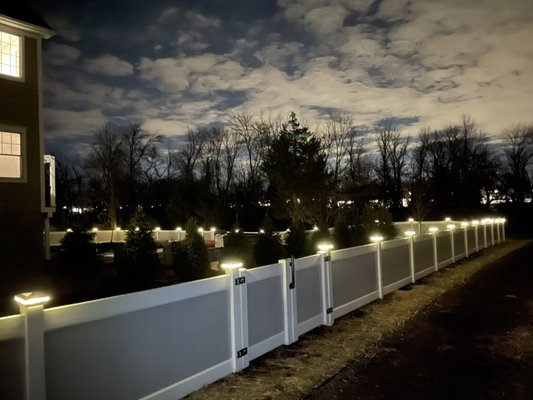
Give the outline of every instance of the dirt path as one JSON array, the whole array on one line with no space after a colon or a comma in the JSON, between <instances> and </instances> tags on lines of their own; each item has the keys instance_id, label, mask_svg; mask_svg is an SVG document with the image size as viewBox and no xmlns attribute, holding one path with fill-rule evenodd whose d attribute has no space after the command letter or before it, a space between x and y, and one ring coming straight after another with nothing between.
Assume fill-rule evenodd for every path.
<instances>
[{"instance_id":1,"label":"dirt path","mask_svg":"<svg viewBox=\"0 0 533 400\"><path fill-rule=\"evenodd\" d=\"M533 399L533 245L530 245L507 256L479 272L465 285L447 293L413 319L397 334L384 341L375 356L357 360L308 396L306 400L331 399L410 399Z\"/></svg>"},{"instance_id":2,"label":"dirt path","mask_svg":"<svg viewBox=\"0 0 533 400\"><path fill-rule=\"evenodd\" d=\"M382 368L395 364L397 358L408 361L410 353L398 346L383 345L387 339L398 335L404 341L403 327L426 307L436 302L436 307L444 311L439 314L446 324L446 317L453 315L451 303L444 305L442 296L450 290L459 287L489 264L526 245L529 241L509 241L494 248L490 248L471 258L444 269L422 280L407 290L399 290L387 296L381 301L374 302L335 321L335 325L329 328L323 327L302 336L298 342L288 347L282 347L252 362L249 368L206 387L188 396L192 400L218 399L222 400L287 399L330 399L399 399L403 398L381 391L386 384L380 368L376 368L374 376L367 379L362 374L359 381L346 379L357 376L356 371L362 372L369 364L370 360L389 355L391 359L383 359ZM418 396L416 385L403 392L404 398L440 398L426 391L424 396ZM396 381L398 386L408 387L409 381L417 381L410 370L406 370L404 375ZM436 342L428 341L425 345L420 343L419 355L424 355L426 351L437 348ZM444 345L440 350L444 358L452 348L463 348L455 342ZM464 373L473 374L479 366L471 364L461 364ZM427 376L439 371L437 364L431 362L423 367L431 371ZM488 325L492 318L490 313L481 313L475 318L480 322L486 318ZM503 297L510 302L519 299L518 294L509 290L510 297ZM366 392L356 392L354 388L366 383ZM487 339L480 339L479 344L494 347ZM465 332L470 320L466 318L464 326L457 330ZM521 339L528 332L514 332ZM423 373L418 384L424 389ZM442 387L450 383L443 377ZM491 288L486 290L487 295L493 292ZM448 325L459 323L447 320ZM382 369L387 375L393 372ZM401 365L400 369L413 367ZM504 325L505 320L495 321ZM460 398L477 398L473 397L455 397ZM528 254L532 253L530 245ZM432 387L431 382L425 386Z\"/></svg>"}]
</instances>

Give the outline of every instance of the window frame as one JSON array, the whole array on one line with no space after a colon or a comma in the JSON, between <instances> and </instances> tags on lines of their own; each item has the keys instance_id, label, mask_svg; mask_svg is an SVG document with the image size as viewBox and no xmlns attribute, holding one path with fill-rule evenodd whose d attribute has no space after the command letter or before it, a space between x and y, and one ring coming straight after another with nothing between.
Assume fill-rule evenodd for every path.
<instances>
[{"instance_id":1,"label":"window frame","mask_svg":"<svg viewBox=\"0 0 533 400\"><path fill-rule=\"evenodd\" d=\"M20 146L21 144L20 158L21 176L18 178L14 178L4 177L0 175L0 183L27 183L27 159L26 136L26 129L25 127L6 125L0 123L0 132L12 133L20 135Z\"/></svg>"},{"instance_id":2,"label":"window frame","mask_svg":"<svg viewBox=\"0 0 533 400\"><path fill-rule=\"evenodd\" d=\"M25 46L25 35L20 31L0 24L0 31L19 37L20 42L19 45L19 66L20 76L13 76L8 74L0 73L0 78L20 82L25 82L25 50L24 52Z\"/></svg>"}]
</instances>

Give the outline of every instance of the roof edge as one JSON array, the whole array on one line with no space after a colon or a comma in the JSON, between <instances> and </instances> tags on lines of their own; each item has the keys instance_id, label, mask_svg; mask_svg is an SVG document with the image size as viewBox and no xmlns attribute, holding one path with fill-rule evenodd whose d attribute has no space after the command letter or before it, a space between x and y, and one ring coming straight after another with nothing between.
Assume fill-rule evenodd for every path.
<instances>
[{"instance_id":1,"label":"roof edge","mask_svg":"<svg viewBox=\"0 0 533 400\"><path fill-rule=\"evenodd\" d=\"M33 33L37 34L41 36L45 39L48 39L56 34L54 31L41 26L36 25L16 19L0 14L0 24L3 24L13 28Z\"/></svg>"}]
</instances>

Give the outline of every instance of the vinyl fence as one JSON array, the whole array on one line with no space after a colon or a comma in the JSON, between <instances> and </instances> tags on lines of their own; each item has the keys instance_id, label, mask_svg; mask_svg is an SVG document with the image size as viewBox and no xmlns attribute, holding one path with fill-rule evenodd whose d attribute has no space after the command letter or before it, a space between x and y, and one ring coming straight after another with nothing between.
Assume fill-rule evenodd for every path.
<instances>
[{"instance_id":1,"label":"vinyl fence","mask_svg":"<svg viewBox=\"0 0 533 400\"><path fill-rule=\"evenodd\" d=\"M21 314L0 319L0 399L97 399L101 400L140 399L178 399L203 386L248 366L250 361L281 345L289 345L310 330L321 325L332 325L335 319L482 249L505 240L504 222L465 227L335 251L328 251L302 258L282 260L278 263L250 270L240 268L228 270L223 276L78 304L46 309L40 304L21 305Z\"/></svg>"}]
</instances>

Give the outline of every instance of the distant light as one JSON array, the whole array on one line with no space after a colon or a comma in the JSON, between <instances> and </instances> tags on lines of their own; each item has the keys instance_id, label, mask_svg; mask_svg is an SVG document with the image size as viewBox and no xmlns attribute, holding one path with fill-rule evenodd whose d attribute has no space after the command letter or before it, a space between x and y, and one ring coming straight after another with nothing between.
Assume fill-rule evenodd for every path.
<instances>
[{"instance_id":1,"label":"distant light","mask_svg":"<svg viewBox=\"0 0 533 400\"><path fill-rule=\"evenodd\" d=\"M238 229L237 227L234 231L234 233L239 233L240 231L239 227Z\"/></svg>"},{"instance_id":2,"label":"distant light","mask_svg":"<svg viewBox=\"0 0 533 400\"><path fill-rule=\"evenodd\" d=\"M265 230L264 229L260 229L259 232L259 233L264 234L265 232Z\"/></svg>"},{"instance_id":3,"label":"distant light","mask_svg":"<svg viewBox=\"0 0 533 400\"><path fill-rule=\"evenodd\" d=\"M313 230L314 231L318 231L319 229L317 225L314 225Z\"/></svg>"},{"instance_id":4,"label":"distant light","mask_svg":"<svg viewBox=\"0 0 533 400\"><path fill-rule=\"evenodd\" d=\"M37 292L28 292L20 294L14 296L14 300L18 303L25 306L36 305L41 305L47 303L51 298L50 296L43 293Z\"/></svg>"},{"instance_id":5,"label":"distant light","mask_svg":"<svg viewBox=\"0 0 533 400\"><path fill-rule=\"evenodd\" d=\"M211 227L210 230L211 232L215 232L216 230L216 228L215 227Z\"/></svg>"},{"instance_id":6,"label":"distant light","mask_svg":"<svg viewBox=\"0 0 533 400\"><path fill-rule=\"evenodd\" d=\"M473 220L472 223L473 226L475 226L479 224L481 222L478 220Z\"/></svg>"},{"instance_id":7,"label":"distant light","mask_svg":"<svg viewBox=\"0 0 533 400\"><path fill-rule=\"evenodd\" d=\"M137 227L136 226L135 231L139 231L140 229L141 228Z\"/></svg>"},{"instance_id":8,"label":"distant light","mask_svg":"<svg viewBox=\"0 0 533 400\"><path fill-rule=\"evenodd\" d=\"M68 228L67 227L66 232L71 233L74 231L70 228Z\"/></svg>"},{"instance_id":9,"label":"distant light","mask_svg":"<svg viewBox=\"0 0 533 400\"><path fill-rule=\"evenodd\" d=\"M416 235L416 232L411 230L407 231L404 232L405 236L410 236L408 237Z\"/></svg>"},{"instance_id":10,"label":"distant light","mask_svg":"<svg viewBox=\"0 0 533 400\"><path fill-rule=\"evenodd\" d=\"M378 242L383 241L384 237L380 235L372 235L374 236L370 236L370 240L373 242Z\"/></svg>"},{"instance_id":11,"label":"distant light","mask_svg":"<svg viewBox=\"0 0 533 400\"><path fill-rule=\"evenodd\" d=\"M376 219L377 220L374 220L375 223L379 223L380 221Z\"/></svg>"},{"instance_id":12,"label":"distant light","mask_svg":"<svg viewBox=\"0 0 533 400\"><path fill-rule=\"evenodd\" d=\"M408 218L408 222L412 222L410 223L414 222L414 219L413 218Z\"/></svg>"},{"instance_id":13,"label":"distant light","mask_svg":"<svg viewBox=\"0 0 533 400\"><path fill-rule=\"evenodd\" d=\"M462 222L461 225L461 227L465 228L469 226L469 223L467 222Z\"/></svg>"},{"instance_id":14,"label":"distant light","mask_svg":"<svg viewBox=\"0 0 533 400\"><path fill-rule=\"evenodd\" d=\"M177 228L176 226L176 231L178 231L178 232L182 230L182 229L179 225Z\"/></svg>"},{"instance_id":15,"label":"distant light","mask_svg":"<svg viewBox=\"0 0 533 400\"><path fill-rule=\"evenodd\" d=\"M433 234L437 232L438 232L439 228L438 230L438 227L429 227L428 231Z\"/></svg>"},{"instance_id":16,"label":"distant light","mask_svg":"<svg viewBox=\"0 0 533 400\"><path fill-rule=\"evenodd\" d=\"M121 228L120 227L116 227L115 231L116 230L117 231L121 231Z\"/></svg>"},{"instance_id":17,"label":"distant light","mask_svg":"<svg viewBox=\"0 0 533 400\"><path fill-rule=\"evenodd\" d=\"M157 227L153 230L158 231L162 230L161 229L160 227Z\"/></svg>"},{"instance_id":18,"label":"distant light","mask_svg":"<svg viewBox=\"0 0 533 400\"><path fill-rule=\"evenodd\" d=\"M453 224L448 224L447 227L447 229L451 230L455 229L456 226Z\"/></svg>"},{"instance_id":19,"label":"distant light","mask_svg":"<svg viewBox=\"0 0 533 400\"><path fill-rule=\"evenodd\" d=\"M321 252L325 252L333 249L333 244L325 242L323 243L319 243L317 246L317 247Z\"/></svg>"},{"instance_id":20,"label":"distant light","mask_svg":"<svg viewBox=\"0 0 533 400\"><path fill-rule=\"evenodd\" d=\"M95 226L92 230L92 232L97 232L98 230L97 226L96 228Z\"/></svg>"},{"instance_id":21,"label":"distant light","mask_svg":"<svg viewBox=\"0 0 533 400\"><path fill-rule=\"evenodd\" d=\"M204 231L205 230L201 227L199 228L198 229L198 233L203 233Z\"/></svg>"},{"instance_id":22,"label":"distant light","mask_svg":"<svg viewBox=\"0 0 533 400\"><path fill-rule=\"evenodd\" d=\"M446 221L444 222L448 222L452 220L451 219L450 217L446 217L444 220Z\"/></svg>"}]
</instances>

